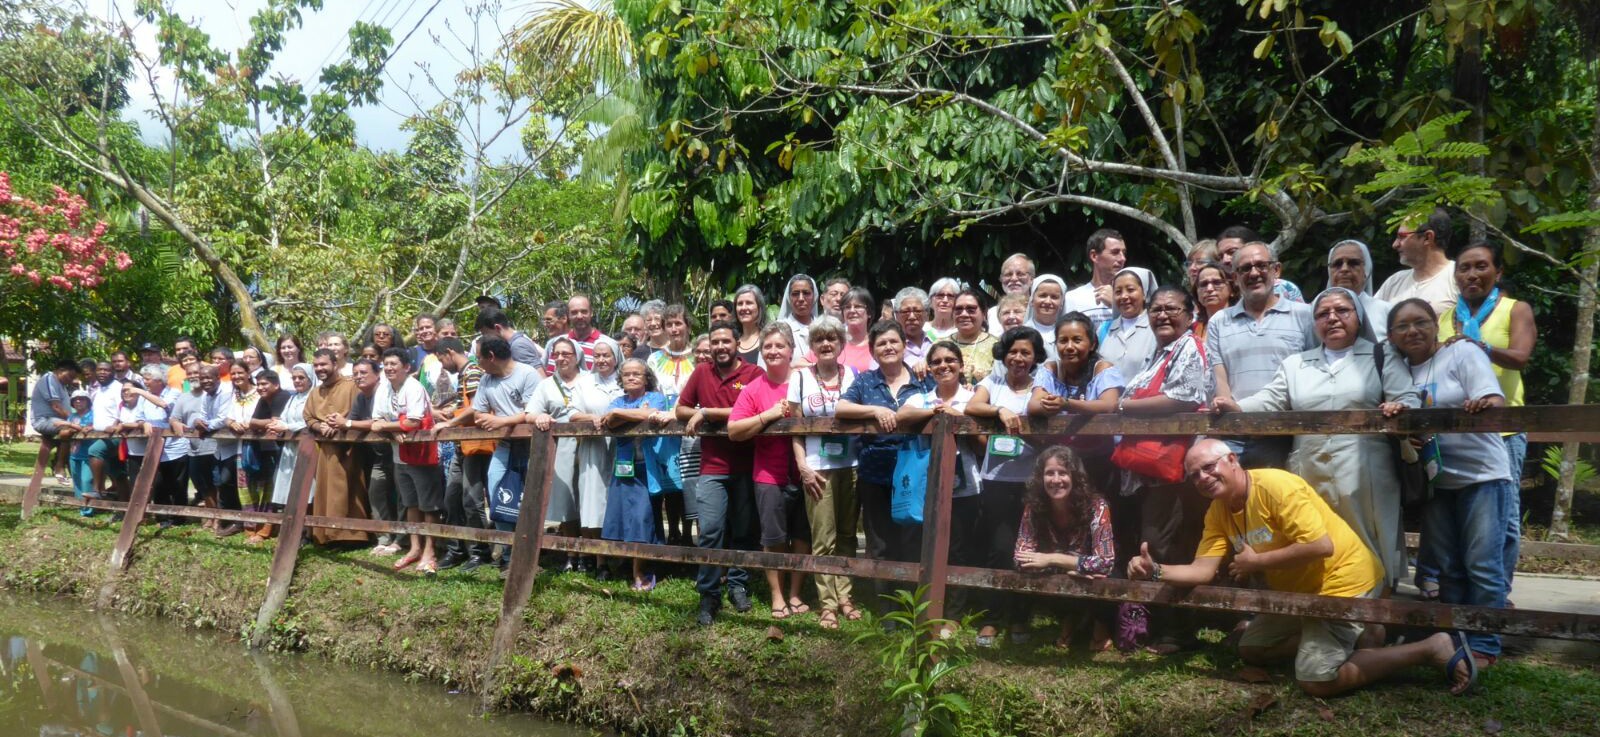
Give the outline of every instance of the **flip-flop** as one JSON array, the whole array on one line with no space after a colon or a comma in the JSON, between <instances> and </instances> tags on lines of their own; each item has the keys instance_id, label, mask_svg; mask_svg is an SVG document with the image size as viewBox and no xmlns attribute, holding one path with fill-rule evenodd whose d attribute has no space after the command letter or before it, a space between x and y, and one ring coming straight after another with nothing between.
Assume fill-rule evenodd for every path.
<instances>
[{"instance_id":1,"label":"flip-flop","mask_svg":"<svg viewBox=\"0 0 1600 737\"><path fill-rule=\"evenodd\" d=\"M1453 695L1464 695L1472 690L1478 680L1478 668L1474 654L1463 632L1457 631L1450 634L1452 642L1459 644L1456 651L1448 661L1444 668L1445 679ZM1463 662L1467 665L1467 681L1457 692L1456 666Z\"/></svg>"},{"instance_id":2,"label":"flip-flop","mask_svg":"<svg viewBox=\"0 0 1600 737\"><path fill-rule=\"evenodd\" d=\"M397 571L402 570L416 563L420 560L420 556L406 556L396 561L393 565L393 569Z\"/></svg>"},{"instance_id":3,"label":"flip-flop","mask_svg":"<svg viewBox=\"0 0 1600 737\"><path fill-rule=\"evenodd\" d=\"M422 574L428 576L436 575L438 571L437 562L435 561L427 561L417 563L417 571Z\"/></svg>"},{"instance_id":4,"label":"flip-flop","mask_svg":"<svg viewBox=\"0 0 1600 737\"><path fill-rule=\"evenodd\" d=\"M853 621L857 621L861 619L863 615L861 611L852 604L847 602L840 606L840 612L846 620Z\"/></svg>"},{"instance_id":5,"label":"flip-flop","mask_svg":"<svg viewBox=\"0 0 1600 737\"><path fill-rule=\"evenodd\" d=\"M823 609L819 615L819 624L823 629L836 630L840 628L836 611L829 609Z\"/></svg>"},{"instance_id":6,"label":"flip-flop","mask_svg":"<svg viewBox=\"0 0 1600 737\"><path fill-rule=\"evenodd\" d=\"M1425 579L1418 582L1418 588L1423 600L1431 601L1439 599L1440 594L1440 586L1437 580Z\"/></svg>"},{"instance_id":7,"label":"flip-flop","mask_svg":"<svg viewBox=\"0 0 1600 737\"><path fill-rule=\"evenodd\" d=\"M783 607L771 609L771 618L777 620L782 620L791 616L792 612L788 605L784 605Z\"/></svg>"},{"instance_id":8,"label":"flip-flop","mask_svg":"<svg viewBox=\"0 0 1600 737\"><path fill-rule=\"evenodd\" d=\"M802 602L796 605L792 599L788 605L790 610L791 614L798 615L809 613L811 611L808 605Z\"/></svg>"}]
</instances>

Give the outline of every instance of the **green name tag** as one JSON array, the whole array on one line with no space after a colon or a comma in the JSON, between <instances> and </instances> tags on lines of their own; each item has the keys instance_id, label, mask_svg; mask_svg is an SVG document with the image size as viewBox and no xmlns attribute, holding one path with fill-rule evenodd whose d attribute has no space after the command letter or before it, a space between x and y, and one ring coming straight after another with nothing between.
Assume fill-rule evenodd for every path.
<instances>
[{"instance_id":1,"label":"green name tag","mask_svg":"<svg viewBox=\"0 0 1600 737\"><path fill-rule=\"evenodd\" d=\"M988 454L995 456L1009 458L1019 457L1024 451L1024 442L1020 437L1007 435L991 435L988 444Z\"/></svg>"},{"instance_id":2,"label":"green name tag","mask_svg":"<svg viewBox=\"0 0 1600 737\"><path fill-rule=\"evenodd\" d=\"M835 460L847 459L850 453L851 441L850 436L823 436L820 441L819 456L824 459Z\"/></svg>"},{"instance_id":3,"label":"green name tag","mask_svg":"<svg viewBox=\"0 0 1600 737\"><path fill-rule=\"evenodd\" d=\"M617 460L614 465L614 476L618 478L632 478L635 476L634 465L632 461Z\"/></svg>"}]
</instances>

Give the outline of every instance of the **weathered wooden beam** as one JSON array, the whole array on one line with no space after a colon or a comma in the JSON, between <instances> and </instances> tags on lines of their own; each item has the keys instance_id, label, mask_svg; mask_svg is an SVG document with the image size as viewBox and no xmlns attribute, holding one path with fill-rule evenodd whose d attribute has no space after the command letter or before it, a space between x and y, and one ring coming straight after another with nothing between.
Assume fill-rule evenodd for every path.
<instances>
[{"instance_id":1,"label":"weathered wooden beam","mask_svg":"<svg viewBox=\"0 0 1600 737\"><path fill-rule=\"evenodd\" d=\"M911 562L879 561L862 558L805 555L799 554L643 544L584 538L545 536L543 548L579 554L591 554L606 557L636 558L675 563L792 571L810 574L837 575L914 583L919 578L919 565Z\"/></svg>"},{"instance_id":2,"label":"weathered wooden beam","mask_svg":"<svg viewBox=\"0 0 1600 737\"><path fill-rule=\"evenodd\" d=\"M542 543L549 490L553 484L557 452L555 436L550 432L538 431L529 439L529 457L524 479L524 488L515 527L507 578L504 586L501 610L492 641L484 676L482 702L486 710L492 708L497 697L500 671L507 655L515 645L522 626L525 609L531 595L538 571L537 564Z\"/></svg>"},{"instance_id":3,"label":"weathered wooden beam","mask_svg":"<svg viewBox=\"0 0 1600 737\"><path fill-rule=\"evenodd\" d=\"M257 616L249 642L251 650L265 647L270 637L272 623L286 601L303 535L307 503L318 468L316 441L308 435L300 438L297 445L297 461L291 477L291 487L270 570L266 594Z\"/></svg>"},{"instance_id":4,"label":"weathered wooden beam","mask_svg":"<svg viewBox=\"0 0 1600 737\"><path fill-rule=\"evenodd\" d=\"M142 522L153 490L153 483L159 467L160 442L159 433L152 430L149 437L147 450L155 450L155 458L147 456L142 463L131 492L129 500L117 541L111 554L110 565L114 575L127 567L136 538L138 529Z\"/></svg>"},{"instance_id":5,"label":"weathered wooden beam","mask_svg":"<svg viewBox=\"0 0 1600 737\"><path fill-rule=\"evenodd\" d=\"M139 675L124 647L114 641L110 648L119 672L119 676L143 735L158 737L163 735L150 698L144 689Z\"/></svg>"},{"instance_id":6,"label":"weathered wooden beam","mask_svg":"<svg viewBox=\"0 0 1600 737\"><path fill-rule=\"evenodd\" d=\"M22 519L26 520L30 518L36 506L41 492L44 476L48 472L51 449L51 445L41 441L32 475L23 498L21 513Z\"/></svg>"},{"instance_id":7,"label":"weathered wooden beam","mask_svg":"<svg viewBox=\"0 0 1600 737\"><path fill-rule=\"evenodd\" d=\"M515 533L511 532L435 523L405 522L391 522L361 518L317 516L308 516L303 520L306 527L381 533L413 534L439 538L466 540L483 543L509 545L515 541Z\"/></svg>"},{"instance_id":8,"label":"weathered wooden beam","mask_svg":"<svg viewBox=\"0 0 1600 737\"><path fill-rule=\"evenodd\" d=\"M1544 440L1575 439L1586 442L1600 441L1600 405L1543 405L1487 409L1472 415L1460 409L1442 408L1408 410L1392 418L1384 418L1379 410L1307 411L1248 413L1186 413L1154 417L1107 415L1066 415L1026 418L1026 435L1196 435L1241 436L1363 433L1504 432L1526 431ZM767 435L811 435L879 432L874 422L805 417L776 421L763 432ZM556 423L550 432L559 437L640 437L684 435L683 423L675 422L663 426L641 423L601 430L588 423ZM533 426L526 424L490 431L473 428L452 428L406 435L413 440L519 439L533 436ZM999 429L995 420L953 417L952 432L958 435L987 434ZM388 442L395 438L389 434L342 431L324 442ZM206 438L291 440L295 437L262 432L235 433L223 430L206 433ZM117 437L121 436L90 432L82 438ZM717 430L700 435L723 435L726 430ZM933 432L931 422L921 432ZM185 436L199 436L191 430Z\"/></svg>"},{"instance_id":9,"label":"weathered wooden beam","mask_svg":"<svg viewBox=\"0 0 1600 737\"><path fill-rule=\"evenodd\" d=\"M1555 639L1600 642L1600 615L1521 609L1505 609L1445 604L1398 599L1377 599L1334 597L1229 587L1199 586L1188 590L1160 583L1106 579L1086 580L1064 575L1044 575L958 566L950 569L950 584L970 587L1121 602L1133 602L1233 612L1266 613L1405 626L1519 635Z\"/></svg>"},{"instance_id":10,"label":"weathered wooden beam","mask_svg":"<svg viewBox=\"0 0 1600 737\"><path fill-rule=\"evenodd\" d=\"M932 447L924 503L921 552L918 585L923 589L928 606L922 613L924 620L943 619L945 611L951 519L952 496L956 474L960 472L956 467L956 436L951 433L952 415L940 413L930 422Z\"/></svg>"}]
</instances>

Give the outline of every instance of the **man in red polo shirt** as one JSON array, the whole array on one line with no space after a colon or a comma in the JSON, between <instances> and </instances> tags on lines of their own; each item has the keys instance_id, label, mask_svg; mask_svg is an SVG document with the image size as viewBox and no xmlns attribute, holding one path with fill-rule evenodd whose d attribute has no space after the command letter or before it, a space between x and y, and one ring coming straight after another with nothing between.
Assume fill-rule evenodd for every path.
<instances>
[{"instance_id":1,"label":"man in red polo shirt","mask_svg":"<svg viewBox=\"0 0 1600 737\"><path fill-rule=\"evenodd\" d=\"M594 345L606 336L592 325L593 311L590 297L583 294L575 294L568 301L568 322L570 329L566 336L574 341L581 353L582 367L585 371L593 371ZM553 374L554 366L552 361L547 369L547 375Z\"/></svg>"},{"instance_id":2,"label":"man in red polo shirt","mask_svg":"<svg viewBox=\"0 0 1600 737\"><path fill-rule=\"evenodd\" d=\"M759 550L759 544L751 466L752 450L750 442L734 442L725 437L706 436L701 441L701 473L695 486L698 509L698 547L714 549ZM727 320L712 323L709 334L712 361L696 367L680 395L676 415L692 433L708 422L724 425L743 387L764 375L760 369L737 356L738 325ZM697 623L710 626L720 608L723 568L704 564L698 569L696 586L701 595ZM727 569L728 597L739 613L751 609L748 590L749 574L739 567Z\"/></svg>"}]
</instances>

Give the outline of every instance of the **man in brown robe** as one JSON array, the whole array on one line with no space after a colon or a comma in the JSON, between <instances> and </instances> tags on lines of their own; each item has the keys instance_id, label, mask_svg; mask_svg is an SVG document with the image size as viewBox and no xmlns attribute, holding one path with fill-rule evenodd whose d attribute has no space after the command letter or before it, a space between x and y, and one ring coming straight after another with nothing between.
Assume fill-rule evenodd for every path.
<instances>
[{"instance_id":1,"label":"man in brown robe","mask_svg":"<svg viewBox=\"0 0 1600 737\"><path fill-rule=\"evenodd\" d=\"M320 442L317 447L317 486L312 505L312 515L318 516L368 519L366 504L367 492L355 458L356 444L350 443ZM320 382L307 399L304 412L308 427L321 437L332 437L343 428L335 422L349 413L358 391L355 382L340 373L337 353L329 349L319 349L314 353L313 368ZM344 542L365 544L370 540L366 532L313 527L311 537L318 544Z\"/></svg>"}]
</instances>

